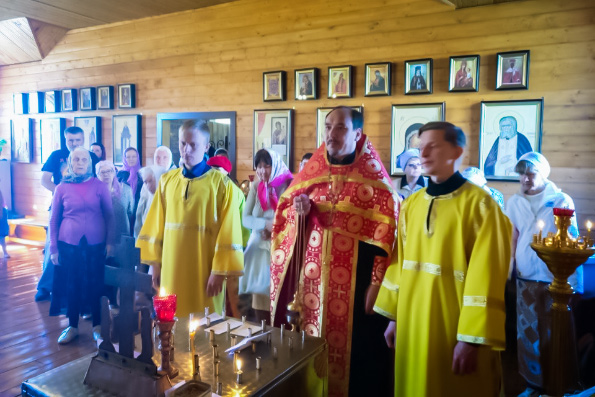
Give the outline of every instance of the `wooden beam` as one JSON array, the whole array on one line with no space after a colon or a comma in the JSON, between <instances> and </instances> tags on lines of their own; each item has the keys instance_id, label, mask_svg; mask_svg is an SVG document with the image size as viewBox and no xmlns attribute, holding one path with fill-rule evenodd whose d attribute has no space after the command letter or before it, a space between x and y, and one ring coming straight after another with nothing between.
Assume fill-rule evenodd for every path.
<instances>
[{"instance_id":1,"label":"wooden beam","mask_svg":"<svg viewBox=\"0 0 595 397\"><path fill-rule=\"evenodd\" d=\"M67 33L68 29L38 21L33 19L28 19L29 24L42 59L46 57L54 47L62 38Z\"/></svg>"},{"instance_id":2,"label":"wooden beam","mask_svg":"<svg viewBox=\"0 0 595 397\"><path fill-rule=\"evenodd\" d=\"M475 7L488 5L492 5L502 3L518 1L523 1L521 0L438 0L441 2L453 6L457 9Z\"/></svg>"}]
</instances>

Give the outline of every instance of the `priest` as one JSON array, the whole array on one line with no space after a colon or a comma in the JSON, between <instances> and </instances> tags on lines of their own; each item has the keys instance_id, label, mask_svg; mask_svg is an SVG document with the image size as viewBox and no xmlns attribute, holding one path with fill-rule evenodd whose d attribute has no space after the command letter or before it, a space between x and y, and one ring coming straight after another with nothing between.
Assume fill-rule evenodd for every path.
<instances>
[{"instance_id":1,"label":"priest","mask_svg":"<svg viewBox=\"0 0 595 397\"><path fill-rule=\"evenodd\" d=\"M329 396L387 395L391 393L391 352L384 344L382 334L388 321L373 313L372 308L394 243L399 199L391 187L391 181L377 153L362 131L364 118L361 113L346 107L337 107L328 114L325 121L325 143L316 151L279 200L273 225L271 249L271 316L275 326L285 322L287 305L298 292L293 309L299 308L302 329L311 335L326 338L329 348L328 366Z\"/></svg>"},{"instance_id":2,"label":"priest","mask_svg":"<svg viewBox=\"0 0 595 397\"><path fill-rule=\"evenodd\" d=\"M177 294L177 314L182 316L201 311L206 307L219 312L223 311L224 281L227 276L240 276L243 271L243 252L242 229L239 208L241 203L233 190L233 182L220 172L207 165L206 154L209 148L210 131L206 122L199 120L186 120L179 129L179 147L183 160L183 166L162 176L150 209L137 241L137 247L141 249L141 262L153 266L153 280L155 286L161 285L169 293Z\"/></svg>"},{"instance_id":3,"label":"priest","mask_svg":"<svg viewBox=\"0 0 595 397\"><path fill-rule=\"evenodd\" d=\"M505 318L504 293L510 259L512 226L498 205L485 190L467 181L457 172L467 139L461 129L447 122L431 122L419 129L421 159L423 167L430 178L429 186L404 201L400 213L397 246L379 293L374 310L392 320L385 334L388 346L395 347L395 396L495 396L499 394L500 380L499 351L505 348L504 325Z\"/></svg>"}]
</instances>

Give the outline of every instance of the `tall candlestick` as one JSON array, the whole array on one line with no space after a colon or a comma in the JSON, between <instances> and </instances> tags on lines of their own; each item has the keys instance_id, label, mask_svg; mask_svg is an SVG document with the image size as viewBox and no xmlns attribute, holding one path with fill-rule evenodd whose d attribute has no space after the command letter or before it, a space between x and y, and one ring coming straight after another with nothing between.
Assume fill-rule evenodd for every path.
<instances>
[{"instance_id":1,"label":"tall candlestick","mask_svg":"<svg viewBox=\"0 0 595 397\"><path fill-rule=\"evenodd\" d=\"M214 360L214 376L217 377L219 376L220 372L220 360Z\"/></svg>"}]
</instances>

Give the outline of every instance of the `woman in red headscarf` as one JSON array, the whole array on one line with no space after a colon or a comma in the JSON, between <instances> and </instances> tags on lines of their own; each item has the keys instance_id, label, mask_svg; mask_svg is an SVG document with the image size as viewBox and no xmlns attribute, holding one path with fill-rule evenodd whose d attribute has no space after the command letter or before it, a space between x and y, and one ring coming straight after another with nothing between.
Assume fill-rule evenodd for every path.
<instances>
[{"instance_id":1,"label":"woman in red headscarf","mask_svg":"<svg viewBox=\"0 0 595 397\"><path fill-rule=\"evenodd\" d=\"M247 246L244 252L244 259L245 271L239 282L239 294L252 293L253 297L252 305L258 319L268 319L270 315L270 245L272 225L274 214L279 198L292 181L293 176L277 152L270 149L261 149L255 154L254 163L259 181L252 183L244 209L242 222L245 227L252 230Z\"/></svg>"}]
</instances>

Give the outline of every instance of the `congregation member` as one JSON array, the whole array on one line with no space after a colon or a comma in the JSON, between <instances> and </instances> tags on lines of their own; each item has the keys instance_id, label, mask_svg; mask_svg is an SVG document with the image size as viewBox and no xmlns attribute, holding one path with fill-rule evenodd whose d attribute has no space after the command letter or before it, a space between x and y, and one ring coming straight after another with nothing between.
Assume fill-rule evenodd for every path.
<instances>
[{"instance_id":1,"label":"congregation member","mask_svg":"<svg viewBox=\"0 0 595 397\"><path fill-rule=\"evenodd\" d=\"M103 161L106 160L106 153L104 145L98 142L95 142L90 145L90 151L96 155L99 161Z\"/></svg>"},{"instance_id":2,"label":"congregation member","mask_svg":"<svg viewBox=\"0 0 595 397\"><path fill-rule=\"evenodd\" d=\"M139 170L139 174L143 182L138 206L135 215L136 219L134 223L133 236L137 238L145 221L153 199L159 181L161 177L166 171L163 167L153 165L155 166L150 166L144 167Z\"/></svg>"},{"instance_id":3,"label":"congregation member","mask_svg":"<svg viewBox=\"0 0 595 397\"><path fill-rule=\"evenodd\" d=\"M270 149L259 149L254 158L254 166L259 181L251 184L243 214L243 226L251 230L250 238L244 253L245 270L244 275L240 279L239 294L252 294L252 307L258 320L270 318L270 280L271 236L274 214L277 207L279 198L291 183L293 176L278 153Z\"/></svg>"},{"instance_id":4,"label":"congregation member","mask_svg":"<svg viewBox=\"0 0 595 397\"><path fill-rule=\"evenodd\" d=\"M461 173L463 177L480 187L487 191L491 196L498 204L503 211L504 209L504 198L502 193L496 189L488 186L487 181L484 175L483 171L476 167L468 167Z\"/></svg>"},{"instance_id":5,"label":"congregation member","mask_svg":"<svg viewBox=\"0 0 595 397\"><path fill-rule=\"evenodd\" d=\"M116 246L120 244L122 237L126 236L130 236L130 223L128 221L133 214L134 200L132 194L132 189L126 184L119 182L116 177L116 168L112 162L103 160L96 165L96 173L99 180L106 184L110 193L115 221L114 226L115 226L114 235L115 235L114 242Z\"/></svg>"},{"instance_id":6,"label":"congregation member","mask_svg":"<svg viewBox=\"0 0 595 397\"><path fill-rule=\"evenodd\" d=\"M516 317L517 328L516 334L509 337L516 337L519 371L528 385L522 396L537 396L544 392L545 382L543 369L547 362L543 354L547 346L552 299L551 295L547 290L548 284L553 281L553 276L545 264L530 246L534 235L540 232L539 222L543 222L542 235L557 231L553 214L553 208L565 208L574 209L574 204L572 199L548 179L550 172L550 165L544 156L536 152L528 152L520 157L514 171L519 174L520 184L520 191L512 196L506 204L506 212L514 226L513 241L513 282L516 277L516 307L509 308L507 315ZM583 293L583 269L581 265L567 280L576 292ZM568 231L575 239L578 235L576 215L574 214Z\"/></svg>"},{"instance_id":7,"label":"congregation member","mask_svg":"<svg viewBox=\"0 0 595 397\"><path fill-rule=\"evenodd\" d=\"M393 181L393 187L398 194L404 199L427 186L428 178L421 175L422 169L419 149L415 148L406 151L398 156L398 166L403 169L404 175L398 178Z\"/></svg>"},{"instance_id":8,"label":"congregation member","mask_svg":"<svg viewBox=\"0 0 595 397\"><path fill-rule=\"evenodd\" d=\"M126 184L131 187L133 195L134 201L133 214L136 214L140 198L143 182L141 177L138 171L141 169L139 152L134 147L129 147L124 151L123 160L123 167L117 174L118 181ZM130 226L130 231L134 230L135 217L133 216L129 218Z\"/></svg>"},{"instance_id":9,"label":"congregation member","mask_svg":"<svg viewBox=\"0 0 595 397\"><path fill-rule=\"evenodd\" d=\"M99 180L107 185L110 192L114 217L114 242L115 250L118 250L122 241L122 237L130 236L130 224L129 220L132 215L134 204L131 187L126 184L118 181L116 177L116 169L113 163L109 161L100 161L96 166L96 173ZM117 287L105 285L105 291L110 303L110 307L118 307L117 294ZM117 264L108 262L108 265L113 266Z\"/></svg>"},{"instance_id":10,"label":"congregation member","mask_svg":"<svg viewBox=\"0 0 595 397\"><path fill-rule=\"evenodd\" d=\"M504 323L505 319L504 290L508 272L512 231L510 222L487 192L463 178L457 170L463 155L466 139L462 130L449 122L431 122L419 128L421 164L430 178L428 186L403 202L400 213L397 245L380 290L374 310L392 320L385 334L387 344L395 349L394 396L498 396L501 383L499 359L499 351L505 348Z\"/></svg>"},{"instance_id":11,"label":"congregation member","mask_svg":"<svg viewBox=\"0 0 595 397\"><path fill-rule=\"evenodd\" d=\"M84 132L81 127L71 126L64 130L66 149L60 149L52 152L42 167L41 185L53 194L55 189L59 184L67 171L67 161L70 154L75 148L80 147L84 145ZM50 259L49 250L49 240L50 230L48 226L45 248L44 249L43 269L42 274L37 286L37 292L35 296L35 301L49 300L51 293L53 282L54 267ZM92 167L93 175L95 175L95 166L99 160L95 154L91 152ZM51 207L49 216L51 217Z\"/></svg>"},{"instance_id":12,"label":"congregation member","mask_svg":"<svg viewBox=\"0 0 595 397\"><path fill-rule=\"evenodd\" d=\"M173 155L170 149L166 146L160 146L155 149L154 155L154 165L161 167L167 172L168 171L177 168L173 161Z\"/></svg>"},{"instance_id":13,"label":"congregation member","mask_svg":"<svg viewBox=\"0 0 595 397\"><path fill-rule=\"evenodd\" d=\"M220 172L208 167L205 155L209 148L210 131L207 123L202 120L186 120L179 130L179 148L184 164L180 169L172 170L160 178L154 198L136 244L141 250L141 262L152 265L154 285L164 287L167 292L177 294L177 316L183 316L196 312L202 312L206 307L221 313L223 306L223 287L226 276L240 276L243 270L242 237L239 204L233 190L233 182Z\"/></svg>"},{"instance_id":14,"label":"congregation member","mask_svg":"<svg viewBox=\"0 0 595 397\"><path fill-rule=\"evenodd\" d=\"M312 157L312 153L308 152L304 154L300 162L299 167L299 172L301 172L307 163L310 158Z\"/></svg>"},{"instance_id":15,"label":"congregation member","mask_svg":"<svg viewBox=\"0 0 595 397\"><path fill-rule=\"evenodd\" d=\"M78 336L79 315L86 305L91 308L93 326L93 337L97 340L100 336L100 299L104 290L104 271L106 254L110 258L114 253L114 218L110 193L106 184L93 177L91 156L88 150L78 146L70 153L67 163L67 172L54 192L50 222L50 254L55 270L50 311L50 315L60 315L62 308L62 302L66 297L69 326L63 331L58 339L58 344L68 344Z\"/></svg>"},{"instance_id":16,"label":"congregation member","mask_svg":"<svg viewBox=\"0 0 595 397\"><path fill-rule=\"evenodd\" d=\"M328 341L328 394L336 396L390 395L392 390L391 353L384 343L382 336L388 321L372 312L373 304L385 271L395 238L399 201L398 196L393 194L390 179L376 150L363 132L363 115L356 110L342 106L333 109L325 118L325 140L279 200L273 224L271 248L271 318L276 326L286 322L286 307L293 299L296 285L300 286L298 293L298 304L301 308L301 328L311 335L324 338ZM298 262L299 257L304 258L303 264Z\"/></svg>"},{"instance_id":17,"label":"congregation member","mask_svg":"<svg viewBox=\"0 0 595 397\"><path fill-rule=\"evenodd\" d=\"M0 245L2 248L3 259L7 259L11 257L8 253L6 245L5 237L9 235L8 213L4 199L1 190L0 193Z\"/></svg>"}]
</instances>

